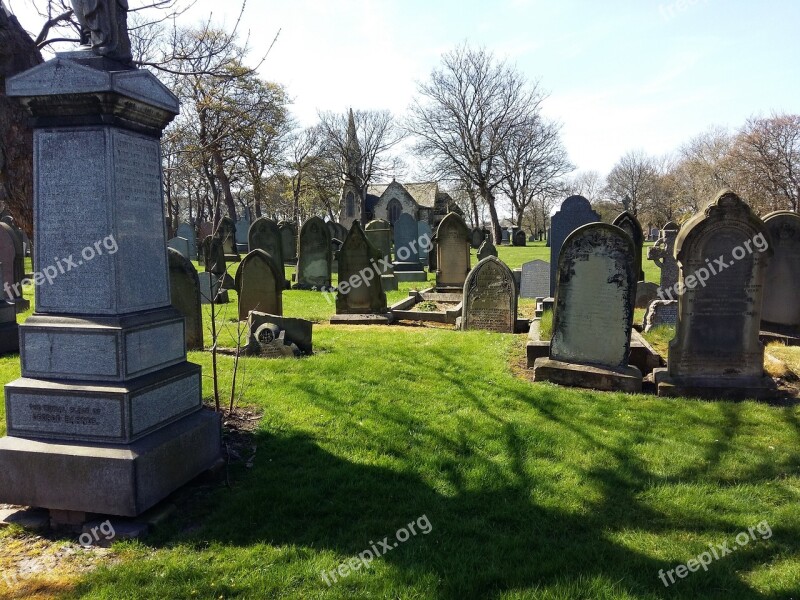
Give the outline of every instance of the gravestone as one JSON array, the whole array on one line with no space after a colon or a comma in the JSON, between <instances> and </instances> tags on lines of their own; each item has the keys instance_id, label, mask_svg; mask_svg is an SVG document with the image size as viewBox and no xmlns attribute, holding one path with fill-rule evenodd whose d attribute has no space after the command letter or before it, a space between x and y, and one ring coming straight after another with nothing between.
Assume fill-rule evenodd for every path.
<instances>
[{"instance_id":1,"label":"gravestone","mask_svg":"<svg viewBox=\"0 0 800 600\"><path fill-rule=\"evenodd\" d=\"M381 257L379 252L368 240L359 222L355 220L337 256L339 268L339 284L337 288L336 309L337 315L379 315L383 317L388 314L386 295L382 287L382 282L376 266ZM339 323L348 321L334 318L330 323ZM388 317L384 320L388 323Z\"/></svg>"},{"instance_id":2,"label":"gravestone","mask_svg":"<svg viewBox=\"0 0 800 600\"><path fill-rule=\"evenodd\" d=\"M498 253L497 249L491 241L487 239L483 241L477 253L478 262L490 256L498 257Z\"/></svg>"},{"instance_id":3,"label":"gravestone","mask_svg":"<svg viewBox=\"0 0 800 600\"><path fill-rule=\"evenodd\" d=\"M490 256L479 262L467 277L463 290L463 308L461 324L462 330L481 330L502 333L514 333L517 316L517 289L512 272L498 257Z\"/></svg>"},{"instance_id":4,"label":"gravestone","mask_svg":"<svg viewBox=\"0 0 800 600\"><path fill-rule=\"evenodd\" d=\"M510 244L511 235L510 231L505 228L501 230L501 244L506 245Z\"/></svg>"},{"instance_id":5,"label":"gravestone","mask_svg":"<svg viewBox=\"0 0 800 600\"><path fill-rule=\"evenodd\" d=\"M284 281L282 273L277 267L276 262L266 251L259 249L254 249L243 259L237 269L235 281L238 292L238 308L239 320L246 320L251 310L282 316L283 312L282 307L282 294L284 287Z\"/></svg>"},{"instance_id":6,"label":"gravestone","mask_svg":"<svg viewBox=\"0 0 800 600\"><path fill-rule=\"evenodd\" d=\"M538 358L534 364L534 378L538 381L545 380L565 385L612 391L639 392L642 386L642 375L638 368L629 365L631 337L637 276L633 259L634 247L630 236L618 227L604 223L592 223L581 227L571 233L563 242L558 262L552 338L550 346L549 358Z\"/></svg>"},{"instance_id":7,"label":"gravestone","mask_svg":"<svg viewBox=\"0 0 800 600\"><path fill-rule=\"evenodd\" d=\"M344 238L340 237L339 238L340 234L338 229L333 221L327 221L326 226L329 232L329 236L331 240L336 239L343 241Z\"/></svg>"},{"instance_id":8,"label":"gravestone","mask_svg":"<svg viewBox=\"0 0 800 600\"><path fill-rule=\"evenodd\" d=\"M216 304L225 304L229 302L229 295L227 290L222 290L220 280L212 273L206 271L198 273L201 304L211 304L213 300Z\"/></svg>"},{"instance_id":9,"label":"gravestone","mask_svg":"<svg viewBox=\"0 0 800 600\"><path fill-rule=\"evenodd\" d=\"M482 244L486 238L482 229L478 228L473 228L470 233L470 243L473 249L479 249Z\"/></svg>"},{"instance_id":10,"label":"gravestone","mask_svg":"<svg viewBox=\"0 0 800 600\"><path fill-rule=\"evenodd\" d=\"M527 245L527 238L524 230L521 229L514 232L512 240L513 245L519 247L523 247Z\"/></svg>"},{"instance_id":11,"label":"gravestone","mask_svg":"<svg viewBox=\"0 0 800 600\"><path fill-rule=\"evenodd\" d=\"M384 291L394 291L398 289L398 283L391 260L392 235L391 224L385 220L373 220L365 226L365 234L370 242L379 252L382 259L379 263L378 267L381 274L382 282Z\"/></svg>"},{"instance_id":12,"label":"gravestone","mask_svg":"<svg viewBox=\"0 0 800 600\"><path fill-rule=\"evenodd\" d=\"M248 235L250 251L257 250L262 250L268 254L269 258L275 262L275 268L280 274L282 282L285 280L285 273L282 237L277 223L265 217L260 217L254 221L250 228ZM270 312L262 310L261 312Z\"/></svg>"},{"instance_id":13,"label":"gravestone","mask_svg":"<svg viewBox=\"0 0 800 600\"><path fill-rule=\"evenodd\" d=\"M167 246L168 248L176 251L188 259L190 255L190 248L189 241L185 238L180 237L176 237L169 240Z\"/></svg>"},{"instance_id":14,"label":"gravestone","mask_svg":"<svg viewBox=\"0 0 800 600\"><path fill-rule=\"evenodd\" d=\"M295 225L285 221L278 224L278 226L281 238L282 249L282 253L284 261L290 263L295 263L297 259L297 235Z\"/></svg>"},{"instance_id":15,"label":"gravestone","mask_svg":"<svg viewBox=\"0 0 800 600\"><path fill-rule=\"evenodd\" d=\"M181 237L187 240L189 245L189 260L198 260L197 237L193 228L190 224L183 223L178 226L176 234L177 237Z\"/></svg>"},{"instance_id":16,"label":"gravestone","mask_svg":"<svg viewBox=\"0 0 800 600\"><path fill-rule=\"evenodd\" d=\"M170 291L171 305L181 313L185 319L184 331L187 350L202 350L204 346L201 304L201 294L199 276L190 260L171 247L168 252L169 257Z\"/></svg>"},{"instance_id":17,"label":"gravestone","mask_svg":"<svg viewBox=\"0 0 800 600\"><path fill-rule=\"evenodd\" d=\"M456 292L463 289L466 278L470 271L470 232L462 218L458 214L451 212L444 217L438 226L436 235L437 249L436 292Z\"/></svg>"},{"instance_id":18,"label":"gravestone","mask_svg":"<svg viewBox=\"0 0 800 600\"><path fill-rule=\"evenodd\" d=\"M674 250L680 227L675 222L667 222L654 245L648 249L648 259L653 261L660 270L660 282L658 294L661 299L677 299L675 287L678 281L678 263L675 256Z\"/></svg>"},{"instance_id":19,"label":"gravestone","mask_svg":"<svg viewBox=\"0 0 800 600\"><path fill-rule=\"evenodd\" d=\"M14 303L17 313L24 312L30 308L30 302L23 297L23 291L22 282L25 276L24 267L24 250L21 237L7 222L0 222L0 262L3 266L2 292L6 300ZM78 249L77 255L80 255L80 249ZM95 240L90 240L89 245ZM45 266L56 266L49 264Z\"/></svg>"},{"instance_id":20,"label":"gravestone","mask_svg":"<svg viewBox=\"0 0 800 600\"><path fill-rule=\"evenodd\" d=\"M591 223L600 222L600 215L592 209L590 202L582 196L574 195L565 199L558 211L551 218L551 225L548 236L548 244L550 248L551 279L550 296L554 295L556 282L556 272L562 245L564 241L573 231L582 226Z\"/></svg>"},{"instance_id":21,"label":"gravestone","mask_svg":"<svg viewBox=\"0 0 800 600\"><path fill-rule=\"evenodd\" d=\"M203 263L205 271L213 274L220 282L222 289L226 290L235 289L235 283L227 271L227 264L222 241L218 236L207 236L201 244L201 251L204 258Z\"/></svg>"},{"instance_id":22,"label":"gravestone","mask_svg":"<svg viewBox=\"0 0 800 600\"><path fill-rule=\"evenodd\" d=\"M430 241L433 235L433 232L428 222L423 220L418 222L418 234L420 262L424 265L428 263L428 256L430 249Z\"/></svg>"},{"instance_id":23,"label":"gravestone","mask_svg":"<svg viewBox=\"0 0 800 600\"><path fill-rule=\"evenodd\" d=\"M790 211L778 211L768 214L763 220L770 234L774 254L766 269L762 318L762 328L770 332L788 335L796 337L800 334L800 215Z\"/></svg>"},{"instance_id":24,"label":"gravestone","mask_svg":"<svg viewBox=\"0 0 800 600\"><path fill-rule=\"evenodd\" d=\"M531 299L548 297L550 293L550 265L546 261L538 260L535 260L524 263L522 267L520 290L520 297Z\"/></svg>"},{"instance_id":25,"label":"gravestone","mask_svg":"<svg viewBox=\"0 0 800 600\"><path fill-rule=\"evenodd\" d=\"M648 305L644 319L644 332L648 333L656 327L664 325L673 326L677 323L678 313L678 301L672 300L654 300Z\"/></svg>"},{"instance_id":26,"label":"gravestone","mask_svg":"<svg viewBox=\"0 0 800 600\"><path fill-rule=\"evenodd\" d=\"M654 371L659 396L690 396L710 398L762 398L772 394L772 380L764 374L764 349L759 339L764 284L767 265L773 253L768 229L744 201L729 190L724 190L701 212L684 224L675 243L675 252L679 266L679 289L683 291L678 306L678 319L675 336L669 345L667 368ZM716 260L721 260L726 265L724 269Z\"/></svg>"},{"instance_id":27,"label":"gravestone","mask_svg":"<svg viewBox=\"0 0 800 600\"><path fill-rule=\"evenodd\" d=\"M635 251L635 265L638 281L644 281L644 273L642 269L642 254L644 237L641 225L635 216L627 211L625 211L616 217L612 224L622 229L631 236L634 243Z\"/></svg>"},{"instance_id":28,"label":"gravestone","mask_svg":"<svg viewBox=\"0 0 800 600\"><path fill-rule=\"evenodd\" d=\"M18 97L32 115L34 154L34 191L35 271L42 271L54 257L83 256L83 263L36 290L36 313L20 326L21 378L5 386L7 436L0 441L0 502L50 509L54 519L67 510L76 521L90 513L136 517L221 460L220 415L203 409L201 368L187 362L183 316L171 306L161 167L160 133L178 113L179 102L157 78L145 70L106 71L110 62L90 51L63 54L6 81L9 96ZM83 250L101 240L108 251L87 260ZM116 249L112 254L106 240L116 240Z\"/></svg>"},{"instance_id":29,"label":"gravestone","mask_svg":"<svg viewBox=\"0 0 800 600\"><path fill-rule=\"evenodd\" d=\"M231 262L237 262L241 260L237 245L237 232L235 222L229 217L225 216L221 220L218 227L216 236L222 241L226 261Z\"/></svg>"},{"instance_id":30,"label":"gravestone","mask_svg":"<svg viewBox=\"0 0 800 600\"><path fill-rule=\"evenodd\" d=\"M0 295L0 356L19 352L19 331L16 316L16 307L9 296L4 293ZM0 280L2 280L2 275L3 265L0 263Z\"/></svg>"},{"instance_id":31,"label":"gravestone","mask_svg":"<svg viewBox=\"0 0 800 600\"><path fill-rule=\"evenodd\" d=\"M245 215L236 222L236 235L235 237L237 252L242 252L246 253L250 251L249 242L249 231L251 223L249 216Z\"/></svg>"},{"instance_id":32,"label":"gravestone","mask_svg":"<svg viewBox=\"0 0 800 600\"><path fill-rule=\"evenodd\" d=\"M418 223L409 213L402 213L395 222L394 227L394 241L395 267L396 271L422 271L422 266L420 260L418 244Z\"/></svg>"},{"instance_id":33,"label":"gravestone","mask_svg":"<svg viewBox=\"0 0 800 600\"><path fill-rule=\"evenodd\" d=\"M329 230L324 221L318 217L310 217L301 228L299 239L299 253L297 271L297 282L295 288L300 289L314 289L323 291L331 289L332 258L331 249L331 240Z\"/></svg>"}]
</instances>

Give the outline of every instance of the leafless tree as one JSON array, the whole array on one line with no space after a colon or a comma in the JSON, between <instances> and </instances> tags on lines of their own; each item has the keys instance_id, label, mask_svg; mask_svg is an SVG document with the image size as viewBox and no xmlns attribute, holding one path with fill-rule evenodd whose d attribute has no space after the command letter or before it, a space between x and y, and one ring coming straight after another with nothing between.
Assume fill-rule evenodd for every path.
<instances>
[{"instance_id":1,"label":"leafless tree","mask_svg":"<svg viewBox=\"0 0 800 600\"><path fill-rule=\"evenodd\" d=\"M655 191L657 172L653 159L640 150L627 152L616 164L607 177L606 182L605 195L616 202L621 203L623 208L636 216L646 207L646 203L650 201Z\"/></svg>"},{"instance_id":2,"label":"leafless tree","mask_svg":"<svg viewBox=\"0 0 800 600\"><path fill-rule=\"evenodd\" d=\"M534 205L535 199L544 197L551 198L563 189L563 176L575 169L569 160L567 152L562 143L560 133L560 127L557 123L544 119L540 114L532 114L528 121L511 133L502 149L501 158L504 176L499 186L511 203L516 219L516 225L521 227L528 207Z\"/></svg>"},{"instance_id":3,"label":"leafless tree","mask_svg":"<svg viewBox=\"0 0 800 600\"><path fill-rule=\"evenodd\" d=\"M440 67L435 69L428 80L418 86L418 93L411 106L406 128L416 139L417 154L425 161L427 173L434 178L443 179L455 173L476 187L489 210L495 243L499 244L501 233L496 201L497 188L504 180L502 157L503 148L512 135L540 110L544 96L536 83L532 84L513 67L495 58L493 54L483 49L474 49L465 44L443 55Z\"/></svg>"}]
</instances>

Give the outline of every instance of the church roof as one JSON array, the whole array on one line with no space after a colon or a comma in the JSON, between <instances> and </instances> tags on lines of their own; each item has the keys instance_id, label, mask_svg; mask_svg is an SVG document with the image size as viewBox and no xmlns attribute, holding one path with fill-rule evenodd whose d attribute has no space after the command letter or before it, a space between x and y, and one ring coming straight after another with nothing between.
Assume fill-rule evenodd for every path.
<instances>
[{"instance_id":1,"label":"church roof","mask_svg":"<svg viewBox=\"0 0 800 600\"><path fill-rule=\"evenodd\" d=\"M368 187L367 193L378 197L382 196L389 186L394 184L404 188L419 206L427 208L434 208L436 203L437 197L440 196L437 182L431 182L409 183L402 184L398 182L393 182L389 184L372 185Z\"/></svg>"}]
</instances>

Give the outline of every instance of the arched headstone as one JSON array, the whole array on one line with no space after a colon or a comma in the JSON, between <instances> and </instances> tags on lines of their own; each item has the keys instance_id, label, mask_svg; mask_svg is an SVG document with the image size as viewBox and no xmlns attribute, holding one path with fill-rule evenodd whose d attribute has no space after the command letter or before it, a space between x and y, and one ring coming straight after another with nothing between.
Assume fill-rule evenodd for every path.
<instances>
[{"instance_id":1,"label":"arched headstone","mask_svg":"<svg viewBox=\"0 0 800 600\"><path fill-rule=\"evenodd\" d=\"M278 226L281 238L283 259L287 262L293 262L297 260L297 234L294 224L287 222L280 222Z\"/></svg>"},{"instance_id":2,"label":"arched headstone","mask_svg":"<svg viewBox=\"0 0 800 600\"><path fill-rule=\"evenodd\" d=\"M477 257L478 261L480 261L487 257L492 256L497 257L498 253L497 249L494 245L490 240L486 239L480 246L477 253Z\"/></svg>"},{"instance_id":3,"label":"arched headstone","mask_svg":"<svg viewBox=\"0 0 800 600\"><path fill-rule=\"evenodd\" d=\"M380 259L380 253L368 240L359 222L355 220L338 254L339 276L339 285L337 289L336 314L384 314L388 312L386 295L383 289L380 274L377 270L377 265Z\"/></svg>"},{"instance_id":4,"label":"arched headstone","mask_svg":"<svg viewBox=\"0 0 800 600\"><path fill-rule=\"evenodd\" d=\"M796 336L800 335L800 215L790 211L776 211L765 216L764 222L770 234L774 255L766 269L762 317L763 329L773 332Z\"/></svg>"},{"instance_id":5,"label":"arched headstone","mask_svg":"<svg viewBox=\"0 0 800 600\"><path fill-rule=\"evenodd\" d=\"M549 357L537 359L534 365L535 380L546 380L562 384L596 389L635 392L642 390L642 373L635 367L629 366L630 342L635 304L635 292L637 280L633 258L634 247L631 238L618 227L604 223L593 223L577 228L563 242L557 264L553 328Z\"/></svg>"},{"instance_id":6,"label":"arched headstone","mask_svg":"<svg viewBox=\"0 0 800 600\"><path fill-rule=\"evenodd\" d=\"M204 346L202 320L200 283L198 274L190 260L173 248L168 248L169 264L171 303L185 318L185 342L188 350L202 350Z\"/></svg>"},{"instance_id":7,"label":"arched headstone","mask_svg":"<svg viewBox=\"0 0 800 600\"><path fill-rule=\"evenodd\" d=\"M263 250L255 248L241 261L236 274L236 287L238 291L238 306L239 320L246 320L251 310L280 316L283 314L282 307L282 292L284 288L283 274L276 268L276 261Z\"/></svg>"},{"instance_id":8,"label":"arched headstone","mask_svg":"<svg viewBox=\"0 0 800 600\"><path fill-rule=\"evenodd\" d=\"M678 291L680 295L676 335L669 345L667 369L655 370L658 395L745 398L759 398L772 394L772 380L764 375L764 349L759 339L764 285L768 262L773 253L769 231L765 225L735 193L725 189L700 213L696 215L682 227L675 244L675 252L679 267Z\"/></svg>"},{"instance_id":9,"label":"arched headstone","mask_svg":"<svg viewBox=\"0 0 800 600\"><path fill-rule=\"evenodd\" d=\"M470 232L463 220L458 214L451 212L443 218L436 231L437 249L436 289L442 292L462 290L470 268Z\"/></svg>"},{"instance_id":10,"label":"arched headstone","mask_svg":"<svg viewBox=\"0 0 800 600\"><path fill-rule=\"evenodd\" d=\"M250 227L248 234L248 240L250 251L257 250L262 250L267 253L271 260L274 260L276 269L281 275L281 279L285 280L285 274L282 237L278 225L273 221L265 217L262 217L255 220Z\"/></svg>"},{"instance_id":11,"label":"arched headstone","mask_svg":"<svg viewBox=\"0 0 800 600\"><path fill-rule=\"evenodd\" d=\"M225 216L221 220L218 227L216 235L222 242L225 257L228 262L237 262L242 259L237 248L237 232L235 222L229 217Z\"/></svg>"},{"instance_id":12,"label":"arched headstone","mask_svg":"<svg viewBox=\"0 0 800 600\"><path fill-rule=\"evenodd\" d=\"M617 226L630 235L634 243L635 251L634 260L638 281L644 281L644 273L642 269L642 256L644 237L641 225L635 216L626 210L619 215L613 220L613 225Z\"/></svg>"},{"instance_id":13,"label":"arched headstone","mask_svg":"<svg viewBox=\"0 0 800 600\"><path fill-rule=\"evenodd\" d=\"M461 326L462 330L482 330L503 333L514 333L517 316L517 291L513 273L504 263L494 256L489 256L479 262L467 277L463 290L463 308Z\"/></svg>"},{"instance_id":14,"label":"arched headstone","mask_svg":"<svg viewBox=\"0 0 800 600\"><path fill-rule=\"evenodd\" d=\"M584 225L601 221L600 215L592 209L590 202L583 196L575 195L565 199L558 211L552 216L548 239L550 248L551 280L551 295L555 293L556 277L557 266L563 242L574 230Z\"/></svg>"},{"instance_id":15,"label":"arched headstone","mask_svg":"<svg viewBox=\"0 0 800 600\"><path fill-rule=\"evenodd\" d=\"M331 288L332 259L331 248L331 240L329 230L324 221L320 218L315 216L308 219L301 228L299 239L299 253L297 271L297 281L296 288L301 289L311 289L326 290Z\"/></svg>"}]
</instances>

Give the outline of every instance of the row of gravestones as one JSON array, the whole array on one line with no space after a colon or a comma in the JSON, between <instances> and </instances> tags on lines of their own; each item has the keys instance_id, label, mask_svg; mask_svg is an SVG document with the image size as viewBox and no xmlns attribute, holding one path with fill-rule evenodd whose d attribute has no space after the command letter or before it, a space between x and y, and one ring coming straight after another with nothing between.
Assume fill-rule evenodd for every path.
<instances>
[{"instance_id":1,"label":"row of gravestones","mask_svg":"<svg viewBox=\"0 0 800 600\"><path fill-rule=\"evenodd\" d=\"M291 223L284 221L276 223L264 217L257 219L252 225L247 221L242 220L235 224L229 217L224 217L220 222L215 235L222 240L223 251L228 261L240 261L240 249L252 250L258 248L252 246L251 242L254 226L257 231L256 235L263 235L264 230L277 231L280 240L282 257L286 263L294 263L297 258L297 235L295 226ZM177 228L176 237L168 240L168 246L176 250L190 260L203 260L203 255L199 251L195 229L191 225L184 223Z\"/></svg>"},{"instance_id":2,"label":"row of gravestones","mask_svg":"<svg viewBox=\"0 0 800 600\"><path fill-rule=\"evenodd\" d=\"M662 252L674 256L678 269L675 283L669 289L672 265L662 267L662 291L679 296L676 336L669 344L667 367L653 372L659 395L684 395L706 397L766 397L773 392L772 380L763 373L763 346L759 340L762 322L799 331L800 315L796 302L800 272L800 216L784 211L768 215L763 221L733 192L723 191L699 214L690 220L679 230L667 227L662 234L666 246L673 243L671 233L676 233L673 251L657 250L658 260L663 260ZM621 227L600 223L579 226L562 241L556 268L556 289L550 357L538 359L534 366L535 379L570 385L635 392L641 389L642 373L628 364L636 285L640 275L635 242Z\"/></svg>"}]
</instances>

